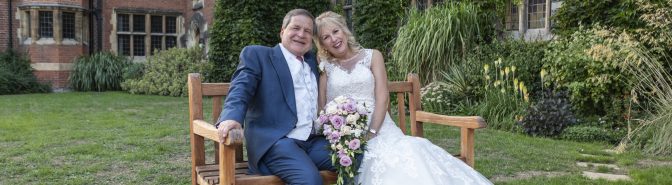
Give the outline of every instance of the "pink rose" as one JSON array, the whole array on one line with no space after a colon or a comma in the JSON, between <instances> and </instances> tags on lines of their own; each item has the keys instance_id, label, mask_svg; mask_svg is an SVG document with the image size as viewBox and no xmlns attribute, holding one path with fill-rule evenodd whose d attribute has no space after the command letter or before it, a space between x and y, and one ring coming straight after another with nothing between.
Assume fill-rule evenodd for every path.
<instances>
[{"instance_id":1,"label":"pink rose","mask_svg":"<svg viewBox=\"0 0 672 185\"><path fill-rule=\"evenodd\" d=\"M360 141L359 139L355 139L353 140L348 143L348 147L353 150L355 150L359 149L360 145Z\"/></svg>"},{"instance_id":2,"label":"pink rose","mask_svg":"<svg viewBox=\"0 0 672 185\"><path fill-rule=\"evenodd\" d=\"M352 159L351 161L350 157L347 156L343 156L342 159L341 157L339 162L341 165L346 167L351 165L352 163Z\"/></svg>"}]
</instances>

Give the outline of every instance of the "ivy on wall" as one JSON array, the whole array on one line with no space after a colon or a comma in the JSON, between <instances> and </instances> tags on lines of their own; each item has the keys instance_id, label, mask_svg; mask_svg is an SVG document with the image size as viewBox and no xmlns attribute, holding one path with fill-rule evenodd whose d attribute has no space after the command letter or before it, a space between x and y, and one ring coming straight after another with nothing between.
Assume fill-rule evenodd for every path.
<instances>
[{"instance_id":1,"label":"ivy on wall","mask_svg":"<svg viewBox=\"0 0 672 185\"><path fill-rule=\"evenodd\" d=\"M209 62L213 64L212 70L205 74L207 79L212 82L228 82L236 67L239 62L239 54L243 47L250 45L256 45L273 46L280 42L279 34L284 16L289 11L296 8L302 8L308 10L316 16L325 11L329 8L330 2L325 0L272 1L260 0L248 0L244 1L234 0L217 0L215 7L215 17L212 30L211 30Z\"/></svg>"},{"instance_id":2,"label":"ivy on wall","mask_svg":"<svg viewBox=\"0 0 672 185\"><path fill-rule=\"evenodd\" d=\"M406 1L402 0L371 0L365 1L362 0L354 2L353 22L354 26L354 32L360 43L363 47L377 49L387 56L391 49L399 27L401 19L405 14L404 10L410 4Z\"/></svg>"}]
</instances>

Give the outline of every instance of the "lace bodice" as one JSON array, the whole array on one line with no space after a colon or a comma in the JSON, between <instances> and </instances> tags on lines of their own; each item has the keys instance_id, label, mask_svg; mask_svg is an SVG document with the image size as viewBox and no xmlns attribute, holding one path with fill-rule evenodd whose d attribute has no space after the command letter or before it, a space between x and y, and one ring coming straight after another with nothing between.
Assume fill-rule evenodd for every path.
<instances>
[{"instance_id":1,"label":"lace bodice","mask_svg":"<svg viewBox=\"0 0 672 185\"><path fill-rule=\"evenodd\" d=\"M371 63L372 49L363 49L353 57L343 62L347 64L353 64L352 66L344 67L340 66L338 62L333 60L322 59L324 67L327 77L327 91L326 89L327 102L331 101L338 96L342 95L354 98L357 102L363 102L370 106L374 106L375 99L374 98L374 94L375 80L370 68Z\"/></svg>"}]
</instances>

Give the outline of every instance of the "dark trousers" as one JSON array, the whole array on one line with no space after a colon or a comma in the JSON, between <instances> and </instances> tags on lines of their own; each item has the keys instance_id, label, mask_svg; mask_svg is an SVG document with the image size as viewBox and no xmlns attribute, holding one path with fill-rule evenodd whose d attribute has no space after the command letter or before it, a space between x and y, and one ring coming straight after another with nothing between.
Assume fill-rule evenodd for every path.
<instances>
[{"instance_id":1,"label":"dark trousers","mask_svg":"<svg viewBox=\"0 0 672 185\"><path fill-rule=\"evenodd\" d=\"M328 150L329 142L322 136L311 135L306 141L302 141L286 137L277 141L261 159L260 164L260 172L264 175L275 175L281 178L285 183L293 185L295 184L306 185L322 185L323 181L319 173L320 170L328 170L335 171L330 156L330 151Z\"/></svg>"}]
</instances>

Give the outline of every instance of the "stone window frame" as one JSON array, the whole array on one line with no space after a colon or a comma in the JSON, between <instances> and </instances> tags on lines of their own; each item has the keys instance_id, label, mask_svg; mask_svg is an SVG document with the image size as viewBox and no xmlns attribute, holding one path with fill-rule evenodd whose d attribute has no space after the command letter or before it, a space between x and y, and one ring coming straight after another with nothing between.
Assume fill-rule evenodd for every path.
<instances>
[{"instance_id":1,"label":"stone window frame","mask_svg":"<svg viewBox=\"0 0 672 185\"><path fill-rule=\"evenodd\" d=\"M154 54L154 49L165 50L174 47L180 47L180 43L178 41L179 33L181 29L179 19L182 18L182 13L175 11L168 11L141 9L115 9L112 15L113 21L111 21L113 29L111 34L112 46L112 52L134 59L132 60L144 60L145 58ZM152 29L152 16L160 16L162 20L162 32L159 33ZM122 28L118 19L123 16L128 16L128 31L118 30ZM138 25L135 21L138 17L143 17L144 29L135 29ZM156 47L157 43L156 38L161 38L161 48ZM172 29L167 28L170 21L174 22L174 28ZM167 33L170 29L173 33ZM142 49L137 48L140 45Z\"/></svg>"},{"instance_id":2,"label":"stone window frame","mask_svg":"<svg viewBox=\"0 0 672 185\"><path fill-rule=\"evenodd\" d=\"M19 29L18 36L24 45L36 44L43 45L55 44L56 45L67 45L88 44L88 10L80 6L60 5L25 4L18 6L20 23L21 28ZM64 38L63 33L64 23L62 13L74 13L74 22L70 22L74 28L70 27L66 31L73 31L73 34L69 34L67 38ZM41 20L41 12L51 12L51 28L44 28L44 26L48 24ZM52 34L46 34L44 33L50 30Z\"/></svg>"}]
</instances>

